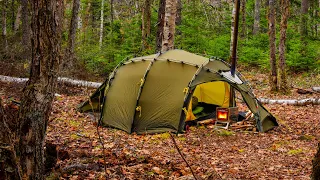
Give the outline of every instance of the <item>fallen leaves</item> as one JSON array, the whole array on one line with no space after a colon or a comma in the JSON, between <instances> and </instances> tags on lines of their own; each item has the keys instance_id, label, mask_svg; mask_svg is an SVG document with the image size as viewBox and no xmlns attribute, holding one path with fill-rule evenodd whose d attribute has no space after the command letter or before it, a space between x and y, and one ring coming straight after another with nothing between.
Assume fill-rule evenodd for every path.
<instances>
[{"instance_id":1,"label":"fallen leaves","mask_svg":"<svg viewBox=\"0 0 320 180\"><path fill-rule=\"evenodd\" d=\"M311 160L315 153L317 140L320 140L320 106L307 106L303 107L276 105L265 105L279 120L280 126L267 133L221 130L217 131L209 127L202 126L198 127L190 127L190 131L175 138L180 149L198 177L205 179L219 179L219 175L224 179L308 179L311 172ZM104 155L102 145L98 139L96 124L97 120L96 115L79 113L76 108L80 101L86 99L88 94L81 91L80 95L69 96L62 93L54 102L47 133L47 140L49 140L68 153L65 157L60 159L57 166L60 170L75 164L82 164L84 168L75 168L57 175L60 179L168 179L192 179L191 172L180 157L173 144L168 133L153 135L144 135L128 134L118 130L106 128L98 128L102 138L105 150ZM275 97L262 90L256 90L258 96ZM238 104L240 110L247 110L243 104ZM303 97L315 96L314 95L303 95ZM286 98L281 95L276 95L280 98ZM105 172L104 164L108 165ZM11 88L14 84L6 86Z\"/></svg>"}]
</instances>

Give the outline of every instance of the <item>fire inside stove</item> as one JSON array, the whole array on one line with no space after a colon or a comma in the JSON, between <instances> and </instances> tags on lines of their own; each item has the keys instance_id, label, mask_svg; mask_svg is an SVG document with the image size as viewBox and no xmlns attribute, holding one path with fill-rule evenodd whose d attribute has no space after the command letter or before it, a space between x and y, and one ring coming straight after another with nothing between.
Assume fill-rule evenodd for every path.
<instances>
[{"instance_id":1,"label":"fire inside stove","mask_svg":"<svg viewBox=\"0 0 320 180\"><path fill-rule=\"evenodd\" d=\"M226 108L222 108L224 109L217 109L217 120L222 121L227 121L229 116L229 110Z\"/></svg>"}]
</instances>

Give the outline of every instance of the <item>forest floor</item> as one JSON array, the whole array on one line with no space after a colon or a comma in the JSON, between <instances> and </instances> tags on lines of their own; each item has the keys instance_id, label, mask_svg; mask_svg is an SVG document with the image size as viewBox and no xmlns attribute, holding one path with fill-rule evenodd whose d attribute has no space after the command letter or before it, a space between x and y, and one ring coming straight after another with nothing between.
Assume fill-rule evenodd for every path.
<instances>
[{"instance_id":1,"label":"forest floor","mask_svg":"<svg viewBox=\"0 0 320 180\"><path fill-rule=\"evenodd\" d=\"M76 109L79 103L87 99L93 89L59 86L59 95L55 98L47 132L47 140L57 145L58 149L70 152L68 157L60 158L57 163L57 167L47 179L106 179L156 179L187 179L192 177L190 170L179 154L169 134L145 135L128 134L119 130L99 127L97 131L97 118L91 114L79 113ZM261 133L245 131L228 132L215 130L210 126L201 126L192 128L186 133L175 137L176 142L195 173L198 179L218 179L219 175L223 179L310 179L312 159L316 151L317 143L320 138L320 106L265 105L266 108L278 118L280 126L266 133ZM301 95L293 88L288 95L270 94L268 90L266 75L255 72L245 73L252 85L255 93L258 97L280 99L286 99L319 98L319 93ZM0 96L8 102L9 97L19 99L23 85L12 83L0 83ZM319 75L306 77L299 75L291 79L291 86L295 87L306 88L319 84ZM105 148L100 144L98 133L99 132ZM244 104L238 103L238 105L244 108ZM106 164L106 171L103 169Z\"/></svg>"}]
</instances>

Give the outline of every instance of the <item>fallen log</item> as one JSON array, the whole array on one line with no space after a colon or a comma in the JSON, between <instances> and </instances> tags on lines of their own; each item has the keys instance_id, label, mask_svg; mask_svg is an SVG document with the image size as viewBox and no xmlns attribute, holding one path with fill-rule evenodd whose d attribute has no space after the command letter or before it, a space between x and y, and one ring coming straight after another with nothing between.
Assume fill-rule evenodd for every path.
<instances>
[{"instance_id":1,"label":"fallen log","mask_svg":"<svg viewBox=\"0 0 320 180\"><path fill-rule=\"evenodd\" d=\"M255 127L256 126L249 124L245 124L247 125L231 125L231 129L233 130L240 129L244 129L252 127L251 128Z\"/></svg>"},{"instance_id":2,"label":"fallen log","mask_svg":"<svg viewBox=\"0 0 320 180\"><path fill-rule=\"evenodd\" d=\"M299 106L310 105L320 105L320 98L313 98L297 100L282 99L278 100L268 99L263 98L259 98L259 100L261 103L270 104L278 104L295 105Z\"/></svg>"},{"instance_id":3,"label":"fallen log","mask_svg":"<svg viewBox=\"0 0 320 180\"><path fill-rule=\"evenodd\" d=\"M316 92L320 92L320 87L312 87L312 90Z\"/></svg>"},{"instance_id":4,"label":"fallen log","mask_svg":"<svg viewBox=\"0 0 320 180\"><path fill-rule=\"evenodd\" d=\"M102 83L97 82L93 82L80 80L76 80L64 77L58 77L58 82L69 85L81 87L87 87L98 88ZM0 75L0 81L5 82L26 83L24 82L28 81L28 78L21 78L6 76Z\"/></svg>"}]
</instances>

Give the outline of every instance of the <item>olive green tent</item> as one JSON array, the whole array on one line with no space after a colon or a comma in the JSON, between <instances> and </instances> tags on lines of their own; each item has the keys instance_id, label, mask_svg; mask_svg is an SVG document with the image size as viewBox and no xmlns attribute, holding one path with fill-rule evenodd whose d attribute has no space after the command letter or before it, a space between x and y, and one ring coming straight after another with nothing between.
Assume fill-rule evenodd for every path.
<instances>
[{"instance_id":1,"label":"olive green tent","mask_svg":"<svg viewBox=\"0 0 320 180\"><path fill-rule=\"evenodd\" d=\"M183 132L185 121L195 119L192 113L190 100L192 96L196 96L199 101L224 107L229 107L229 102L230 86L239 91L247 105L254 114L258 130L264 132L278 125L276 120L262 105L255 97L247 83L243 78L240 73L236 72L236 76L232 77L230 73L230 66L222 60L215 58L207 58L181 50L171 50L166 52L155 54L148 56L134 58L120 63L110 75L108 79L98 88L88 101L81 104L80 111L84 112L93 110L101 112L101 122L104 126L116 128L123 130L129 133L135 132L139 134L164 132L168 131L175 132Z\"/></svg>"}]
</instances>

